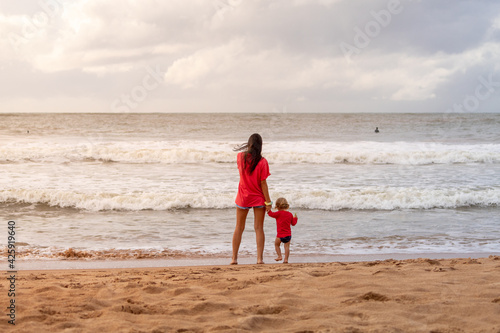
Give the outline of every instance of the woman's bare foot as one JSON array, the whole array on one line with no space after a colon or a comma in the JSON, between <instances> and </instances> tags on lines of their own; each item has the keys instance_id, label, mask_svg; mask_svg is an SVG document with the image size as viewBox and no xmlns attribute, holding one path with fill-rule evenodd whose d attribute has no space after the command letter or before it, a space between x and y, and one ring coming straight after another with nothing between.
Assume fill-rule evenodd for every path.
<instances>
[{"instance_id":1,"label":"woman's bare foot","mask_svg":"<svg viewBox=\"0 0 500 333\"><path fill-rule=\"evenodd\" d=\"M258 261L257 264L265 264L264 261Z\"/></svg>"},{"instance_id":2,"label":"woman's bare foot","mask_svg":"<svg viewBox=\"0 0 500 333\"><path fill-rule=\"evenodd\" d=\"M238 262L234 260L229 264L232 265L237 265L238 263Z\"/></svg>"},{"instance_id":3,"label":"woman's bare foot","mask_svg":"<svg viewBox=\"0 0 500 333\"><path fill-rule=\"evenodd\" d=\"M283 261L284 264L287 264L289 262L287 261Z\"/></svg>"},{"instance_id":4,"label":"woman's bare foot","mask_svg":"<svg viewBox=\"0 0 500 333\"><path fill-rule=\"evenodd\" d=\"M275 258L275 261L282 261L283 260L282 257L277 257L279 258Z\"/></svg>"}]
</instances>

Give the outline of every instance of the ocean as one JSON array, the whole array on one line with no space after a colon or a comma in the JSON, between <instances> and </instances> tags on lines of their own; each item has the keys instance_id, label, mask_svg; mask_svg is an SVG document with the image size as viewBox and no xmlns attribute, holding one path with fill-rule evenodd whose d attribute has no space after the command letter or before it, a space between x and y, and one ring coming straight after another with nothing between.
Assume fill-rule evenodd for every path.
<instances>
[{"instance_id":1,"label":"ocean","mask_svg":"<svg viewBox=\"0 0 500 333\"><path fill-rule=\"evenodd\" d=\"M15 221L18 260L49 260L74 257L83 259L196 258L230 258L232 235L235 223L235 199L238 183L235 146L246 142L251 133L260 133L264 140L263 155L269 162L271 174L268 180L272 200L282 196L290 202L290 211L298 214L299 222L292 230L291 258L324 255L357 255L496 254L500 253L500 114L289 114L0 114L0 209L4 224L4 237L0 236L2 255L6 257L7 221ZM253 230L253 214L249 213L239 256L255 257L255 236ZM265 225L266 240L265 257L274 256L275 220L266 216Z\"/></svg>"}]
</instances>

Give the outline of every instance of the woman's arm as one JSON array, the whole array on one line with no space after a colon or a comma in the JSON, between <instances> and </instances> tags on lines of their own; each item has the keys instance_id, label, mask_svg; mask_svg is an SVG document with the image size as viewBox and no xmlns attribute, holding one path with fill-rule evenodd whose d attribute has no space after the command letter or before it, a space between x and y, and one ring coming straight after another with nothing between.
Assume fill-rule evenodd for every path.
<instances>
[{"instance_id":1,"label":"woman's arm","mask_svg":"<svg viewBox=\"0 0 500 333\"><path fill-rule=\"evenodd\" d=\"M269 193L267 182L266 180L262 180L261 183L261 188L265 198L265 202L271 202L271 199ZM267 211L271 210L272 206L273 205L266 205L266 211Z\"/></svg>"}]
</instances>

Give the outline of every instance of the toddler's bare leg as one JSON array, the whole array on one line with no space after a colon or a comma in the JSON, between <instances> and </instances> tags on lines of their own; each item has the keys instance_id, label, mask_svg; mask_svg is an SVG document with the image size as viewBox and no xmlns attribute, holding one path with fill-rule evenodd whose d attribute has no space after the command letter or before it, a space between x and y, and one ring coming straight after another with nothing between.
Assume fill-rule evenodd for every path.
<instances>
[{"instance_id":1,"label":"toddler's bare leg","mask_svg":"<svg viewBox=\"0 0 500 333\"><path fill-rule=\"evenodd\" d=\"M284 244L285 253L285 257L283 263L288 263L288 261L290 250L290 243L292 242L288 242Z\"/></svg>"},{"instance_id":2,"label":"toddler's bare leg","mask_svg":"<svg viewBox=\"0 0 500 333\"><path fill-rule=\"evenodd\" d=\"M280 247L281 243L281 242L280 238L276 237L275 242L275 248L277 255L277 259L276 257L275 261L281 261L282 259L282 255Z\"/></svg>"}]
</instances>

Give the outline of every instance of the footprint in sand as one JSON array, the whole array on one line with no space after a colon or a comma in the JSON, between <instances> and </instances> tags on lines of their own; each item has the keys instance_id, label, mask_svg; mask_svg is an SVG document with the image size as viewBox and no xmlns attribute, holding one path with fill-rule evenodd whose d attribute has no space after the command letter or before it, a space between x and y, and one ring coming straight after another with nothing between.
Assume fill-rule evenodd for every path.
<instances>
[{"instance_id":1,"label":"footprint in sand","mask_svg":"<svg viewBox=\"0 0 500 333\"><path fill-rule=\"evenodd\" d=\"M174 290L174 296L176 296L186 293L190 292L193 290L190 288L178 288Z\"/></svg>"},{"instance_id":2,"label":"footprint in sand","mask_svg":"<svg viewBox=\"0 0 500 333\"><path fill-rule=\"evenodd\" d=\"M158 287L152 286L148 286L142 289L145 293L152 294L159 294L164 292L165 290L165 288Z\"/></svg>"},{"instance_id":3,"label":"footprint in sand","mask_svg":"<svg viewBox=\"0 0 500 333\"><path fill-rule=\"evenodd\" d=\"M192 308L192 312L190 313L208 312L212 312L226 310L229 308L229 304L223 303L211 302L207 301L209 302L204 302L197 304Z\"/></svg>"},{"instance_id":4,"label":"footprint in sand","mask_svg":"<svg viewBox=\"0 0 500 333\"><path fill-rule=\"evenodd\" d=\"M36 293L53 292L60 293L64 292L64 289L60 287L56 286L46 286L48 287L43 287L35 290Z\"/></svg>"},{"instance_id":5,"label":"footprint in sand","mask_svg":"<svg viewBox=\"0 0 500 333\"><path fill-rule=\"evenodd\" d=\"M103 312L101 311L94 311L92 312L84 313L79 316L79 318L84 319L92 319L97 318L102 316Z\"/></svg>"},{"instance_id":6,"label":"footprint in sand","mask_svg":"<svg viewBox=\"0 0 500 333\"><path fill-rule=\"evenodd\" d=\"M354 298L343 301L342 303L351 304L358 303L366 301L372 301L383 302L388 301L391 299L390 298L384 295L373 292L369 292L365 294Z\"/></svg>"},{"instance_id":7,"label":"footprint in sand","mask_svg":"<svg viewBox=\"0 0 500 333\"><path fill-rule=\"evenodd\" d=\"M267 315L278 314L282 312L286 309L284 306L267 306L261 307L260 305L256 305L248 308L243 311L248 312L255 314L262 315Z\"/></svg>"},{"instance_id":8,"label":"footprint in sand","mask_svg":"<svg viewBox=\"0 0 500 333\"><path fill-rule=\"evenodd\" d=\"M133 302L128 302L128 300L127 299L128 304L115 306L112 310L118 312L123 312L132 314L136 315L147 314L156 314L159 312L145 305L142 305L142 301L136 304Z\"/></svg>"},{"instance_id":9,"label":"footprint in sand","mask_svg":"<svg viewBox=\"0 0 500 333\"><path fill-rule=\"evenodd\" d=\"M257 331L265 327L267 329L278 328L282 329L284 324L285 325L289 323L284 319L270 318L266 316L257 315L255 316L251 316L244 318L240 319L240 323L239 328L245 329L251 331Z\"/></svg>"},{"instance_id":10,"label":"footprint in sand","mask_svg":"<svg viewBox=\"0 0 500 333\"><path fill-rule=\"evenodd\" d=\"M350 312L346 314L346 315L350 317L355 318L362 320L368 320L369 318L369 316L365 314L358 312Z\"/></svg>"},{"instance_id":11,"label":"footprint in sand","mask_svg":"<svg viewBox=\"0 0 500 333\"><path fill-rule=\"evenodd\" d=\"M41 322L45 321L48 317L47 315L33 315L29 316L23 317L23 322Z\"/></svg>"},{"instance_id":12,"label":"footprint in sand","mask_svg":"<svg viewBox=\"0 0 500 333\"><path fill-rule=\"evenodd\" d=\"M330 272L316 271L310 271L312 272L308 272L308 274L314 277L322 277L331 275L331 273Z\"/></svg>"},{"instance_id":13,"label":"footprint in sand","mask_svg":"<svg viewBox=\"0 0 500 333\"><path fill-rule=\"evenodd\" d=\"M71 322L64 322L56 326L58 330L64 330L73 328L77 328L81 327L81 325L77 323Z\"/></svg>"},{"instance_id":14,"label":"footprint in sand","mask_svg":"<svg viewBox=\"0 0 500 333\"><path fill-rule=\"evenodd\" d=\"M383 301L388 301L389 299L387 296L380 294L372 292L369 292L357 298L361 299L359 300L368 301L372 301L370 300L385 302Z\"/></svg>"},{"instance_id":15,"label":"footprint in sand","mask_svg":"<svg viewBox=\"0 0 500 333\"><path fill-rule=\"evenodd\" d=\"M61 314L58 312L57 311L45 306L42 306L42 308L38 310L41 313L47 315L52 316L56 314Z\"/></svg>"}]
</instances>

